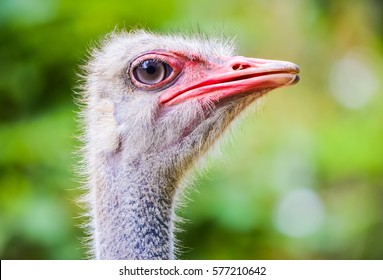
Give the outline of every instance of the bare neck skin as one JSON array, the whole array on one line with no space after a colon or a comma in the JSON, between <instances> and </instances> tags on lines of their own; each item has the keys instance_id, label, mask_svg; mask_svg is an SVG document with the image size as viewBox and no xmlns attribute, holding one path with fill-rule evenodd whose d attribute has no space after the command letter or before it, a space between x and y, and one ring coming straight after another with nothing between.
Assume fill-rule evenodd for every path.
<instances>
[{"instance_id":1,"label":"bare neck skin","mask_svg":"<svg viewBox=\"0 0 383 280\"><path fill-rule=\"evenodd\" d=\"M103 178L103 182L93 190L96 197L94 225L95 229L94 240L97 250L95 254L97 259L174 259L173 228L175 189L175 183L160 174L164 171L149 163L151 159L143 158L128 162L121 162L110 164L110 161L118 161L118 157L108 157L106 166L115 166L106 168L104 172L100 171L99 175Z\"/></svg>"},{"instance_id":2,"label":"bare neck skin","mask_svg":"<svg viewBox=\"0 0 383 280\"><path fill-rule=\"evenodd\" d=\"M96 257L103 259L174 259L172 239L173 241L173 223L172 219L173 213L172 205L173 197L168 197L161 194L161 190L152 186L153 181L158 179L151 177L132 167L126 169L122 176L110 177L107 181L104 186L99 187L98 197L103 197L95 210L98 215L96 222L96 233L95 240L98 244L97 248ZM169 182L163 182L159 181L158 184L166 184Z\"/></svg>"},{"instance_id":3,"label":"bare neck skin","mask_svg":"<svg viewBox=\"0 0 383 280\"><path fill-rule=\"evenodd\" d=\"M194 137L190 137L181 142L161 151L133 154L129 148L123 145L118 149L101 157L97 155L97 171L92 173L94 185L90 187L94 203L93 208L93 216L94 238L95 258L100 259L175 259L174 236L175 206L180 183L183 178L203 149L196 152Z\"/></svg>"}]
</instances>

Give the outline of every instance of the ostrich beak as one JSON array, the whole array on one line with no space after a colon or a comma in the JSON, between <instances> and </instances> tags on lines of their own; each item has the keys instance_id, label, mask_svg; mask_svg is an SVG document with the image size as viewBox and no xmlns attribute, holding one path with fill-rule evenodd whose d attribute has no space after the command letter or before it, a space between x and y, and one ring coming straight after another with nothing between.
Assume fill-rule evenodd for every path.
<instances>
[{"instance_id":1,"label":"ostrich beak","mask_svg":"<svg viewBox=\"0 0 383 280\"><path fill-rule=\"evenodd\" d=\"M250 58L239 56L223 58L223 63L216 64L208 69L199 70L204 73L199 73L199 78L193 80L185 85L178 85L164 94L160 98L160 103L167 105L174 105L193 98L202 99L206 98L219 101L224 98L240 94L249 94L260 91L267 91L281 87L296 84L299 80L299 67L291 62Z\"/></svg>"}]
</instances>

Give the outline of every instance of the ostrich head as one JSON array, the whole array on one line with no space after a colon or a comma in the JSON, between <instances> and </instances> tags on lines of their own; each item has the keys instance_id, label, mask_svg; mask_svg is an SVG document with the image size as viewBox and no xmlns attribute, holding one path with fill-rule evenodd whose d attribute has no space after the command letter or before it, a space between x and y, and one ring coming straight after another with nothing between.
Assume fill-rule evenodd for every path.
<instances>
[{"instance_id":1,"label":"ostrich head","mask_svg":"<svg viewBox=\"0 0 383 280\"><path fill-rule=\"evenodd\" d=\"M230 42L199 37L189 38L182 36L161 36L142 31L113 34L106 38L101 47L93 52L90 60L85 67L84 102L83 116L85 128L84 138L85 168L88 190L87 201L89 206L90 227L94 257L106 259L174 259L173 230L175 201L183 178L187 172L221 136L236 117L247 107L270 90L297 83L299 68L293 63L233 56L233 48Z\"/></svg>"}]
</instances>

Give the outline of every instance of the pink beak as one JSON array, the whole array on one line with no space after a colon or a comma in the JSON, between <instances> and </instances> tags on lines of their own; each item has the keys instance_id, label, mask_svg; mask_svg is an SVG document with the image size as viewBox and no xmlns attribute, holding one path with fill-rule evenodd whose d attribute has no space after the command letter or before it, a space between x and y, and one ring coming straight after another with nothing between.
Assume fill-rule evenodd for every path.
<instances>
[{"instance_id":1,"label":"pink beak","mask_svg":"<svg viewBox=\"0 0 383 280\"><path fill-rule=\"evenodd\" d=\"M216 65L212 68L199 70L205 72L200 75L201 78L182 86L176 86L164 94L160 98L160 103L168 105L174 105L192 98L202 99L206 98L218 100L238 94L250 94L258 91L267 90L271 90L277 88L294 84L299 81L299 67L291 62L250 58L239 56L225 58L223 64Z\"/></svg>"}]
</instances>

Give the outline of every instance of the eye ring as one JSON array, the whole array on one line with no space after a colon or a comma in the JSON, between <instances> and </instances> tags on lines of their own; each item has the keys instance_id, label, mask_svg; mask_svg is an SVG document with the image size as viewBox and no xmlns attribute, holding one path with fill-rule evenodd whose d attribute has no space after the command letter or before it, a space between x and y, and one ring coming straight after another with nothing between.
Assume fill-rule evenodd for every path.
<instances>
[{"instance_id":1,"label":"eye ring","mask_svg":"<svg viewBox=\"0 0 383 280\"><path fill-rule=\"evenodd\" d=\"M172 53L158 51L154 51L156 52L147 53L136 58L130 65L128 73L132 82L137 88L145 90L157 90L162 88L166 86L178 76L181 72L183 68L185 62L185 58L181 56L177 56Z\"/></svg>"},{"instance_id":2,"label":"eye ring","mask_svg":"<svg viewBox=\"0 0 383 280\"><path fill-rule=\"evenodd\" d=\"M171 75L173 68L168 64L164 62L153 59L148 59L143 61L134 68L132 72L135 79L139 82L146 85L153 85L157 84L161 82Z\"/></svg>"}]
</instances>

